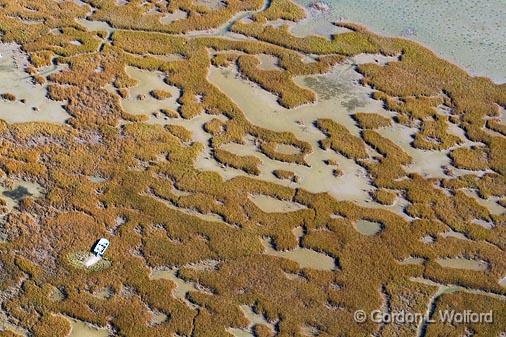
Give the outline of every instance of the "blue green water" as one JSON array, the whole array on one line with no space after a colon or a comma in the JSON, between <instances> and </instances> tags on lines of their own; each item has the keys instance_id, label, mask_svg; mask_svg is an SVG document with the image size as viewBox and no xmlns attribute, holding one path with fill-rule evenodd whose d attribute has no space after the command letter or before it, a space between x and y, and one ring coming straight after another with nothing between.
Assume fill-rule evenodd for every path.
<instances>
[{"instance_id":1,"label":"blue green water","mask_svg":"<svg viewBox=\"0 0 506 337\"><path fill-rule=\"evenodd\" d=\"M383 0L324 0L331 8L330 13L316 16L313 20L341 20L361 23L367 26L371 30L386 36L404 36L417 41L432 49L443 57L467 69L471 74L490 77L497 83L506 83L506 0L489 0L483 1L461 0ZM300 4L306 6L313 0L296 0Z\"/></svg>"}]
</instances>

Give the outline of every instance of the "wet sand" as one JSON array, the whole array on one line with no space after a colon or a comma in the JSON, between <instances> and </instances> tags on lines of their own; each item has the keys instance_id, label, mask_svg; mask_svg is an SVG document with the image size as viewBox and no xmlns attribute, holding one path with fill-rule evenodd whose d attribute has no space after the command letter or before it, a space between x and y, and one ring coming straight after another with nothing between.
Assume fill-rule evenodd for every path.
<instances>
[{"instance_id":1,"label":"wet sand","mask_svg":"<svg viewBox=\"0 0 506 337\"><path fill-rule=\"evenodd\" d=\"M376 222L374 222L366 220L359 220L354 223L354 228L360 233L364 235L369 236L375 235L381 231L382 229L382 225Z\"/></svg>"},{"instance_id":2,"label":"wet sand","mask_svg":"<svg viewBox=\"0 0 506 337\"><path fill-rule=\"evenodd\" d=\"M10 43L8 44L0 43L0 93L10 93L16 95L16 101L12 102L6 100L0 99L0 118L9 123L18 123L35 121L57 123L62 124L70 117L66 111L62 107L63 103L51 100L47 97L47 84L43 85L37 85L33 84L31 77L23 70L28 64L27 56L21 52L16 44ZM50 66L42 69L40 74L47 75L57 70L57 66ZM25 103L20 102L23 99Z\"/></svg>"},{"instance_id":3,"label":"wet sand","mask_svg":"<svg viewBox=\"0 0 506 337\"><path fill-rule=\"evenodd\" d=\"M282 107L276 102L277 98L273 95L250 82L237 77L237 71L231 68L225 69L211 67L208 77L209 81L215 85L238 105L244 112L247 119L255 125L277 131L291 131L300 139L309 142L313 148L313 152L307 155L306 159L310 167L273 160L258 152L256 148L249 145L233 144L234 149L223 147L237 154L257 156L263 162L260 166L260 179L281 184L300 187L312 192L328 192L338 200L364 200L369 198L368 192L372 190L365 170L351 160L333 152L320 149L319 142L325 136L312 124L317 118L331 118L346 126L352 134L358 135L359 131L350 115L350 105L359 105L361 110L374 112L382 107L380 103L368 98L369 90L354 83L361 77L348 65L339 65L332 73L322 76L326 85L334 83L334 87L328 89L335 93L334 97L319 100L316 104L310 104L289 110ZM299 183L293 183L276 179L271 172L276 169L282 169L291 171L301 178ZM344 174L336 178L333 173L334 167L328 166L323 162L328 159L332 159L338 162L338 167ZM306 86L302 78L297 80L300 85ZM314 83L318 94L318 83ZM248 96L243 94L249 92Z\"/></svg>"},{"instance_id":4,"label":"wet sand","mask_svg":"<svg viewBox=\"0 0 506 337\"><path fill-rule=\"evenodd\" d=\"M327 255L307 248L297 247L291 250L283 251L275 250L270 239L262 239L262 243L265 249L264 254L288 259L298 263L301 268L309 268L318 270L331 271L337 269L336 262L333 258ZM293 230L294 235L299 239L301 238L303 234L300 227Z\"/></svg>"},{"instance_id":5,"label":"wet sand","mask_svg":"<svg viewBox=\"0 0 506 337\"><path fill-rule=\"evenodd\" d=\"M5 199L7 209L9 212L13 210L23 198L28 197L37 198L43 195L43 188L39 184L25 181L18 180L14 180L12 186L7 187L3 185L0 185L0 198Z\"/></svg>"},{"instance_id":6,"label":"wet sand","mask_svg":"<svg viewBox=\"0 0 506 337\"><path fill-rule=\"evenodd\" d=\"M255 194L248 197L258 207L264 212L269 213L280 213L291 212L306 208L305 206L294 202L284 200L280 200L266 195Z\"/></svg>"},{"instance_id":7,"label":"wet sand","mask_svg":"<svg viewBox=\"0 0 506 337\"><path fill-rule=\"evenodd\" d=\"M175 21L187 18L187 16L188 16L186 12L179 9L175 11L173 12L175 13L170 13L160 18L160 22L164 24L168 24L174 21Z\"/></svg>"},{"instance_id":8,"label":"wet sand","mask_svg":"<svg viewBox=\"0 0 506 337\"><path fill-rule=\"evenodd\" d=\"M175 287L172 291L172 296L186 303L189 307L195 308L195 305L186 299L186 294L191 291L199 291L196 286L193 282L187 282L177 276L178 269L158 269L152 271L150 275L150 279L156 280L157 279L166 279L175 283Z\"/></svg>"},{"instance_id":9,"label":"wet sand","mask_svg":"<svg viewBox=\"0 0 506 337\"><path fill-rule=\"evenodd\" d=\"M138 82L137 85L128 89L129 95L127 98L121 99L121 104L126 111L133 114L146 114L152 118L151 114L156 113L165 108L176 110L179 105L176 101L180 94L180 90L176 87L168 85L164 81L165 75L160 72L153 72L128 66L125 70L128 76L129 76ZM162 90L170 92L172 96L165 99L159 100L151 96L150 93L153 90Z\"/></svg>"},{"instance_id":10,"label":"wet sand","mask_svg":"<svg viewBox=\"0 0 506 337\"><path fill-rule=\"evenodd\" d=\"M110 332L105 329L99 329L91 326L81 321L68 318L71 325L71 334L67 337L107 337L111 336Z\"/></svg>"},{"instance_id":11,"label":"wet sand","mask_svg":"<svg viewBox=\"0 0 506 337\"><path fill-rule=\"evenodd\" d=\"M413 163L406 166L405 169L407 173L418 173L426 177L435 178L444 178L446 175L442 167L450 164L450 159L448 156L448 150L442 151L432 151L417 149L410 145L413 140L413 136L418 129L408 127L398 124L393 124L391 127L379 129L378 133L392 141L401 147L407 154L411 156Z\"/></svg>"},{"instance_id":12,"label":"wet sand","mask_svg":"<svg viewBox=\"0 0 506 337\"><path fill-rule=\"evenodd\" d=\"M271 55L264 54L260 54L256 56L260 61L258 68L264 70L277 70L281 69L278 64L279 60L275 57Z\"/></svg>"},{"instance_id":13,"label":"wet sand","mask_svg":"<svg viewBox=\"0 0 506 337\"><path fill-rule=\"evenodd\" d=\"M230 328L226 330L236 337L255 337L253 331L253 327L258 324L261 324L266 326L271 330L274 335L275 331L274 322L268 322L263 315L254 312L252 307L245 305L241 305L240 308L246 318L249 322L248 326L242 329L234 328Z\"/></svg>"},{"instance_id":14,"label":"wet sand","mask_svg":"<svg viewBox=\"0 0 506 337\"><path fill-rule=\"evenodd\" d=\"M444 268L462 269L474 271L486 271L489 266L487 262L462 258L440 258L435 261Z\"/></svg>"},{"instance_id":15,"label":"wet sand","mask_svg":"<svg viewBox=\"0 0 506 337\"><path fill-rule=\"evenodd\" d=\"M116 28L111 27L108 23L100 21L96 21L81 19L76 19L76 22L83 26L89 31L105 31L110 34L117 30Z\"/></svg>"}]
</instances>

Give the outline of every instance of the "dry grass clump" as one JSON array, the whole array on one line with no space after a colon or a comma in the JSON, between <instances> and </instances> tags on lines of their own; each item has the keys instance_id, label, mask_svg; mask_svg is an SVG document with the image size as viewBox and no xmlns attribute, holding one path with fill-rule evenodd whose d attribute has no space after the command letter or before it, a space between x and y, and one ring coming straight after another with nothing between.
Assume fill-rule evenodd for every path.
<instances>
[{"instance_id":1,"label":"dry grass clump","mask_svg":"<svg viewBox=\"0 0 506 337\"><path fill-rule=\"evenodd\" d=\"M392 159L401 165L405 165L410 163L411 159L409 155L403 151L400 147L390 140L382 136L375 131L371 130L364 130L362 133L362 137L366 143L373 147L377 151L388 159Z\"/></svg>"},{"instance_id":2,"label":"dry grass clump","mask_svg":"<svg viewBox=\"0 0 506 337\"><path fill-rule=\"evenodd\" d=\"M93 14L91 20L105 21L117 28L134 30L153 31L168 33L182 33L190 31L211 29L226 23L235 13L243 11L256 10L261 7L261 2L257 0L242 1L234 0L227 2L227 6L223 6L213 9L188 1L173 1L162 10L163 7L156 7L154 3L149 2L143 3L139 1L131 1L125 4L118 5L115 0L95 0L90 3L97 9ZM186 18L179 19L165 23L162 22L163 17L168 13L172 13L176 10L181 10L187 13Z\"/></svg>"},{"instance_id":3,"label":"dry grass clump","mask_svg":"<svg viewBox=\"0 0 506 337\"><path fill-rule=\"evenodd\" d=\"M360 128L365 129L374 129L391 126L391 121L390 119L379 114L373 113L368 113L358 112L353 115L354 119L358 122Z\"/></svg>"},{"instance_id":4,"label":"dry grass clump","mask_svg":"<svg viewBox=\"0 0 506 337\"><path fill-rule=\"evenodd\" d=\"M214 55L211 61L214 66L221 67L227 67L235 63L240 55L241 54L235 53L219 53L215 55Z\"/></svg>"},{"instance_id":5,"label":"dry grass clump","mask_svg":"<svg viewBox=\"0 0 506 337\"><path fill-rule=\"evenodd\" d=\"M384 189L377 189L373 194L374 199L381 204L386 205L393 205L395 201L397 196L394 192Z\"/></svg>"},{"instance_id":6,"label":"dry grass clump","mask_svg":"<svg viewBox=\"0 0 506 337\"><path fill-rule=\"evenodd\" d=\"M204 130L209 133L215 136L222 134L225 130L226 124L222 121L216 118L213 118L212 120L204 124Z\"/></svg>"},{"instance_id":7,"label":"dry grass clump","mask_svg":"<svg viewBox=\"0 0 506 337\"><path fill-rule=\"evenodd\" d=\"M172 96L172 94L168 91L157 89L150 91L150 95L156 99L161 100L168 98Z\"/></svg>"},{"instance_id":8,"label":"dry grass clump","mask_svg":"<svg viewBox=\"0 0 506 337\"><path fill-rule=\"evenodd\" d=\"M444 150L461 143L462 141L458 136L448 133L448 118L445 116L439 116L434 120L424 120L422 124L421 131L415 135L415 139L413 143L414 147L427 150Z\"/></svg>"},{"instance_id":9,"label":"dry grass clump","mask_svg":"<svg viewBox=\"0 0 506 337\"><path fill-rule=\"evenodd\" d=\"M326 134L328 138L321 141L321 146L325 149L330 148L349 158L356 159L360 159L368 157L363 141L359 138L354 136L342 125L330 119L320 119L316 121L316 125L320 130Z\"/></svg>"},{"instance_id":10,"label":"dry grass clump","mask_svg":"<svg viewBox=\"0 0 506 337\"><path fill-rule=\"evenodd\" d=\"M39 68L39 67L50 66L54 57L54 53L50 51L39 51L37 52L32 52L30 55L30 61L34 67Z\"/></svg>"},{"instance_id":11,"label":"dry grass clump","mask_svg":"<svg viewBox=\"0 0 506 337\"><path fill-rule=\"evenodd\" d=\"M160 110L160 112L164 115L170 118L179 118L180 116L178 112L174 110L170 109L168 109L165 108Z\"/></svg>"},{"instance_id":12,"label":"dry grass clump","mask_svg":"<svg viewBox=\"0 0 506 337\"><path fill-rule=\"evenodd\" d=\"M407 125L415 120L424 120L430 118L434 118L438 116L436 107L442 103L443 103L443 99L439 97L416 96L394 97L388 95L381 91L379 91L374 93L374 98L381 100L385 103L385 107L389 110L395 111L399 114L396 117L401 123Z\"/></svg>"},{"instance_id":13,"label":"dry grass clump","mask_svg":"<svg viewBox=\"0 0 506 337\"><path fill-rule=\"evenodd\" d=\"M459 168L473 170L486 170L488 167L488 155L486 149L480 147L476 147L466 148L462 147L454 150L449 154L455 166Z\"/></svg>"},{"instance_id":14,"label":"dry grass clump","mask_svg":"<svg viewBox=\"0 0 506 337\"><path fill-rule=\"evenodd\" d=\"M488 120L486 124L487 128L488 128L501 134L506 136L506 124L499 122L501 121L495 120Z\"/></svg>"},{"instance_id":15,"label":"dry grass clump","mask_svg":"<svg viewBox=\"0 0 506 337\"><path fill-rule=\"evenodd\" d=\"M311 151L310 147L303 143L287 144L280 144L272 141L270 142L262 142L260 145L260 150L267 156L272 159L280 161L300 164L305 165L306 163L304 158L307 153ZM285 153L279 150L279 145L287 145L292 150L296 153ZM295 145L301 146L299 147Z\"/></svg>"},{"instance_id":16,"label":"dry grass clump","mask_svg":"<svg viewBox=\"0 0 506 337\"><path fill-rule=\"evenodd\" d=\"M182 126L178 125L171 124L167 125L166 124L166 129L172 134L178 138L183 142L190 142L192 139L192 135L191 131L188 130Z\"/></svg>"},{"instance_id":17,"label":"dry grass clump","mask_svg":"<svg viewBox=\"0 0 506 337\"><path fill-rule=\"evenodd\" d=\"M2 99L13 102L16 101L16 96L14 94L10 93L2 93L0 96Z\"/></svg>"},{"instance_id":18,"label":"dry grass clump","mask_svg":"<svg viewBox=\"0 0 506 337\"><path fill-rule=\"evenodd\" d=\"M272 172L274 176L278 178L278 179L282 179L289 180L293 182L298 182L299 180L299 178L294 172L286 170L277 169Z\"/></svg>"},{"instance_id":19,"label":"dry grass clump","mask_svg":"<svg viewBox=\"0 0 506 337\"><path fill-rule=\"evenodd\" d=\"M339 177L343 175L344 174L343 171L337 168L336 168L332 170L332 175L335 177Z\"/></svg>"},{"instance_id":20,"label":"dry grass clump","mask_svg":"<svg viewBox=\"0 0 506 337\"><path fill-rule=\"evenodd\" d=\"M45 84L46 82L46 80L44 76L39 75L35 75L33 78L35 83L41 85Z\"/></svg>"},{"instance_id":21,"label":"dry grass clump","mask_svg":"<svg viewBox=\"0 0 506 337\"><path fill-rule=\"evenodd\" d=\"M260 159L256 157L252 156L240 156L221 149L215 149L213 154L217 161L227 166L242 170L250 174L255 175L259 175L260 171L258 167L261 163Z\"/></svg>"},{"instance_id":22,"label":"dry grass clump","mask_svg":"<svg viewBox=\"0 0 506 337\"><path fill-rule=\"evenodd\" d=\"M255 336L260 337L270 337L274 336L272 329L263 324L257 324L253 327Z\"/></svg>"},{"instance_id":23,"label":"dry grass clump","mask_svg":"<svg viewBox=\"0 0 506 337\"><path fill-rule=\"evenodd\" d=\"M331 40L319 36L297 37L289 34L287 25L276 27L265 25L259 22L245 23L237 22L231 27L232 31L256 38L257 39L288 48L311 54L337 54L350 55L357 54L361 52L368 53L377 53L382 51L377 37L369 33L360 30L339 34L333 35ZM353 29L358 27L341 24Z\"/></svg>"},{"instance_id":24,"label":"dry grass clump","mask_svg":"<svg viewBox=\"0 0 506 337\"><path fill-rule=\"evenodd\" d=\"M455 178L442 181L443 186L447 188L456 189L464 189L462 188L476 189L481 197L485 199L491 196L499 196L506 195L506 177L495 173L487 173L479 177L473 174L466 174Z\"/></svg>"},{"instance_id":25,"label":"dry grass clump","mask_svg":"<svg viewBox=\"0 0 506 337\"><path fill-rule=\"evenodd\" d=\"M60 29L57 34L51 34L45 35L29 43L27 43L22 47L28 52L36 52L43 51L46 53L51 52L52 54L66 57L84 53L89 53L97 50L100 44L100 42L93 33L92 33L69 27ZM50 56L47 53L45 57Z\"/></svg>"},{"instance_id":26,"label":"dry grass clump","mask_svg":"<svg viewBox=\"0 0 506 337\"><path fill-rule=\"evenodd\" d=\"M3 337L20 337L22 336L9 330L4 330L6 331L0 331L0 336Z\"/></svg>"},{"instance_id":27,"label":"dry grass clump","mask_svg":"<svg viewBox=\"0 0 506 337\"><path fill-rule=\"evenodd\" d=\"M315 102L316 96L312 91L298 86L292 80L292 75L286 71L270 70L264 70L257 68L260 62L257 58L250 56L239 56L238 61L239 71L249 79L257 83L265 89L279 96L278 103L287 108L292 108L301 105Z\"/></svg>"},{"instance_id":28,"label":"dry grass clump","mask_svg":"<svg viewBox=\"0 0 506 337\"><path fill-rule=\"evenodd\" d=\"M298 5L288 0L273 0L267 9L259 13L254 15L253 18L256 21L273 21L279 19L288 20L296 22L304 19L306 15L304 9Z\"/></svg>"},{"instance_id":29,"label":"dry grass clump","mask_svg":"<svg viewBox=\"0 0 506 337\"><path fill-rule=\"evenodd\" d=\"M482 301L479 295L467 293L451 293L440 296L436 302L436 307L433 316L434 323L427 326L427 336L439 336L455 334L457 335L461 334L465 335L469 331L473 331L478 336L500 336L506 327L506 322L502 319L498 317L506 308L504 301L497 299L490 298L486 303ZM462 324L452 324L449 322L445 322L439 317L438 313L443 312L465 312L465 310L475 313L488 313L492 311L493 315L492 319L493 323L483 321L474 323Z\"/></svg>"}]
</instances>

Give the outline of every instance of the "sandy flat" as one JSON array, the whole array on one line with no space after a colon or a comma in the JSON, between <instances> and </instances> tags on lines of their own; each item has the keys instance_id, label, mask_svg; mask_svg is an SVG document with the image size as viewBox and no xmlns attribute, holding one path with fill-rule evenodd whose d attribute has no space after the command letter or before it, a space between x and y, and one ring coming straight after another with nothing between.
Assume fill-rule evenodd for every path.
<instances>
[{"instance_id":1,"label":"sandy flat","mask_svg":"<svg viewBox=\"0 0 506 337\"><path fill-rule=\"evenodd\" d=\"M79 320L69 319L71 326L71 332L69 337L106 337L110 336L109 330L103 329L99 329L91 326Z\"/></svg>"},{"instance_id":2,"label":"sandy flat","mask_svg":"<svg viewBox=\"0 0 506 337\"><path fill-rule=\"evenodd\" d=\"M36 121L57 123L62 124L71 116L62 108L63 103L51 100L47 97L47 84L43 85L37 85L33 84L31 77L23 71L28 63L25 54L21 53L17 45L0 43L0 53L2 56L0 59L0 93L10 93L15 95L17 100L13 102L0 99L0 118L9 123L15 123ZM58 70L54 65L41 70L41 74L46 75ZM20 102L24 99L25 103Z\"/></svg>"}]
</instances>

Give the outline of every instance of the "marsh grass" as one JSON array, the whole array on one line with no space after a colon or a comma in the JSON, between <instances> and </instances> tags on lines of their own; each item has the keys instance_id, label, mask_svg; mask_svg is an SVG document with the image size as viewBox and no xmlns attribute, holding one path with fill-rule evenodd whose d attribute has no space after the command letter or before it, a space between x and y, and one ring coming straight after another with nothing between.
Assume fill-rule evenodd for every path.
<instances>
[{"instance_id":1,"label":"marsh grass","mask_svg":"<svg viewBox=\"0 0 506 337\"><path fill-rule=\"evenodd\" d=\"M380 327L370 322L360 325L353 322L352 312L358 309L369 311L381 307L387 299L392 308L423 313L437 287L409 281L419 277L441 284L457 284L480 294L461 291L444 295L436 306L473 304L477 311L489 306L500 311L504 305L488 295L506 294L497 281L505 274L504 215L493 214L466 190L477 190L480 197L495 196L503 201L506 190L504 124L497 119L506 102L505 88L486 79L473 77L412 41L378 36L357 25L340 24L350 30L329 39L316 36L302 38L291 35L287 26L273 27L266 20L300 20L300 8L286 1L273 1L265 11L254 14L256 20L235 22L231 30L251 38L245 39L184 35L179 33L218 27L238 12L260 9L260 1L233 1L214 9L187 1L159 2L91 0L94 11L89 19L104 21L119 29L110 37L85 30L75 19L86 17L89 7L66 1L3 1L0 7L0 28L2 42L16 42L30 57L29 76L37 76L40 67L54 63L67 66L47 77L49 98L60 101L72 118L64 125L38 123L0 124L0 167L2 176L39 182L48 193L38 198L24 198L2 223L0 250L2 307L19 326L35 336L63 337L69 334L69 324L58 313L103 327L111 326L119 336L227 336L227 327L244 328L249 325L239 305L249 305L275 325L279 336L300 336L303 327L314 327L324 336L375 334ZM324 74L348 56L362 53L402 56L386 65L362 64L356 67L377 98L394 117L390 120L371 113L351 112L362 131L355 137L346 127L330 119L318 119L314 125L322 131L322 147L346 156L365 169L378 202L389 205L397 193L409 202L401 215L382 208L363 207L352 201L337 201L327 193L313 193L259 179L261 161L255 156L238 156L220 148L229 143L244 144L250 136L260 145L259 150L275 161L304 166L313 146L289 132L277 132L251 124L237 105L207 80L209 66L238 67L241 74L278 97L288 109L315 101L315 93L294 83L294 76ZM126 65L163 73L165 82L182 90L178 110L163 110L169 118L190 119L203 114L223 115L203 125L210 138L210 150L217 162L238 169L237 176L226 180L216 172L198 170L193 166L204 148L187 129L171 124L164 126L145 123L149 116L128 114L120 101L136 83L125 71ZM463 174L433 178L405 171L414 159L400 146L375 130L389 127L394 122L417 129L413 145L423 150L448 150L454 167L468 170ZM302 268L292 261L263 254L261 238L270 238L276 251L300 247L326 254L338 262L339 271L326 271ZM79 268L79 252L86 252L97 237L105 236L112 240L108 266L92 272ZM169 280L150 278L152 268L178 267L178 277L198 285L185 296L192 306L170 295L176 284ZM295 212L264 212L248 198L255 193L304 206ZM487 271L449 270L436 263L437 258L458 257L487 261ZM382 230L366 237L352 227L358 220L380 224ZM279 70L259 70L259 53L277 57ZM503 317L491 326L473 325L473 331L486 337L505 325ZM449 334L456 329L464 335L464 325L446 326L429 324L428 333ZM411 335L415 326L383 326L385 335ZM201 270L187 267L206 260L221 261L214 270ZM188 17L163 24L160 19L177 10L186 11ZM424 264L404 266L398 262L410 256L423 257ZM92 295L95 289L111 288L111 298L101 299ZM153 312L162 312L169 318L160 324L150 325ZM464 131L465 140L449 132L450 121ZM65 296L60 302L48 300L56 286ZM463 234L467 240L437 235L450 230ZM296 179L287 169L274 172L283 179ZM253 327L258 336L271 334L260 325ZM280 145L296 148L298 153L278 151ZM302 235L296 238L291 230L302 227ZM490 229L479 226L479 221L494 224ZM101 182L88 179L93 176L108 177ZM302 61L309 53L315 62ZM170 60L159 56L180 55ZM420 240L430 235L432 242Z\"/></svg>"}]
</instances>

